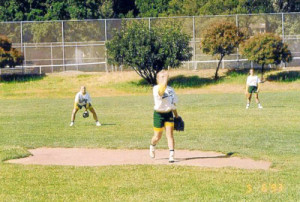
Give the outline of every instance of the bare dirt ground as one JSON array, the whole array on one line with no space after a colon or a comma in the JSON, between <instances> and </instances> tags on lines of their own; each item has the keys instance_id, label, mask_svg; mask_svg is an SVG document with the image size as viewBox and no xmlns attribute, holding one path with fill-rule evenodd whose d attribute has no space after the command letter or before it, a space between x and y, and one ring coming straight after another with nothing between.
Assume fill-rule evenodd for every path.
<instances>
[{"instance_id":1,"label":"bare dirt ground","mask_svg":"<svg viewBox=\"0 0 300 202\"><path fill-rule=\"evenodd\" d=\"M20 159L15 159L7 161L9 163L32 165L32 164L39 165L58 165L81 166L98 166L121 165L158 165L163 164L170 165L193 166L218 168L225 167L229 167L245 169L261 169L266 170L270 168L271 164L270 162L262 161L256 161L252 159L246 158L233 157L221 153L196 151L180 150L175 150L175 163L168 163L168 150L156 150L156 159L151 159L148 154L149 150L123 150L119 149L115 150L109 149L97 149L75 148L36 148L28 151L33 155L28 157Z\"/></svg>"}]
</instances>

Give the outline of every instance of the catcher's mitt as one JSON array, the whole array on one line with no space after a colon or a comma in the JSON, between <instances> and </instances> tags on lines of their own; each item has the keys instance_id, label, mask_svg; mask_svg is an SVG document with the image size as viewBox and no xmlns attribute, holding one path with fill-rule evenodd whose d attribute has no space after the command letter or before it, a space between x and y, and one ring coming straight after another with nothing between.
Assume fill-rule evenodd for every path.
<instances>
[{"instance_id":1,"label":"catcher's mitt","mask_svg":"<svg viewBox=\"0 0 300 202\"><path fill-rule=\"evenodd\" d=\"M84 111L83 116L83 118L85 118L89 117L89 112L88 111Z\"/></svg>"},{"instance_id":2,"label":"catcher's mitt","mask_svg":"<svg viewBox=\"0 0 300 202\"><path fill-rule=\"evenodd\" d=\"M180 116L179 116L176 118L175 116L174 121L174 129L177 131L184 131L184 122Z\"/></svg>"}]
</instances>

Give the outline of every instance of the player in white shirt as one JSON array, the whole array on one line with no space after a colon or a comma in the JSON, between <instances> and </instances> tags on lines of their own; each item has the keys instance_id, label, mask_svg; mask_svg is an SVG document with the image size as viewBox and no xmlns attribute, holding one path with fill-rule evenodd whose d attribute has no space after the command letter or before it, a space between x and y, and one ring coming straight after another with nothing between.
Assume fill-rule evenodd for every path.
<instances>
[{"instance_id":1,"label":"player in white shirt","mask_svg":"<svg viewBox=\"0 0 300 202\"><path fill-rule=\"evenodd\" d=\"M169 158L169 162L172 163L174 162L174 143L175 145L173 133L174 127L174 119L173 115L178 118L178 114L176 108L176 104L178 100L173 88L167 86L168 78L168 72L162 69L157 75L157 83L159 84L153 87L154 105L154 113L153 117L154 129L154 135L151 140L150 149L150 157L155 159L155 147L161 138L164 128L166 131L166 135L169 149L170 153Z\"/></svg>"},{"instance_id":2,"label":"player in white shirt","mask_svg":"<svg viewBox=\"0 0 300 202\"><path fill-rule=\"evenodd\" d=\"M76 114L80 108L84 107L86 112L88 109L93 115L93 117L96 122L96 126L101 126L100 121L99 123L97 115L94 109L91 104L91 100L90 96L86 91L86 87L82 85L80 91L76 94L75 98L74 107L72 113L70 126L73 126L74 124Z\"/></svg>"},{"instance_id":3,"label":"player in white shirt","mask_svg":"<svg viewBox=\"0 0 300 202\"><path fill-rule=\"evenodd\" d=\"M247 102L246 109L248 109L250 105L252 94L253 92L255 95L257 105L258 103L258 108L261 109L263 108L260 103L258 96L259 88L259 83L261 82L257 75L254 75L254 70L251 68L249 72L250 75L247 77L246 88L246 93L245 91L247 98Z\"/></svg>"}]
</instances>

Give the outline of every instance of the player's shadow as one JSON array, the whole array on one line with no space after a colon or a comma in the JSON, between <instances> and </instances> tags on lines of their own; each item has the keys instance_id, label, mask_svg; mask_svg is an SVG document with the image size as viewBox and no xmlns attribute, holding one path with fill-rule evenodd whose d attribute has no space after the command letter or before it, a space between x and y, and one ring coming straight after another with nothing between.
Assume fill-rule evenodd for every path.
<instances>
[{"instance_id":1,"label":"player's shadow","mask_svg":"<svg viewBox=\"0 0 300 202\"><path fill-rule=\"evenodd\" d=\"M114 123L101 123L101 126L113 126L117 124Z\"/></svg>"},{"instance_id":2,"label":"player's shadow","mask_svg":"<svg viewBox=\"0 0 300 202\"><path fill-rule=\"evenodd\" d=\"M230 152L228 153L223 155L209 156L197 156L193 157L179 158L175 158L175 159L177 162L184 161L199 159L208 159L223 158L229 158L234 154L236 153L234 152ZM159 159L155 159L158 160L166 160L169 158L161 158Z\"/></svg>"},{"instance_id":3,"label":"player's shadow","mask_svg":"<svg viewBox=\"0 0 300 202\"><path fill-rule=\"evenodd\" d=\"M283 71L285 72L280 72L276 74L272 74L267 77L268 82L269 81L273 81L288 82L292 82L298 80L300 80L300 71Z\"/></svg>"},{"instance_id":4,"label":"player's shadow","mask_svg":"<svg viewBox=\"0 0 300 202\"><path fill-rule=\"evenodd\" d=\"M0 82L11 83L22 83L41 80L47 75L43 74L3 74L5 75L0 75Z\"/></svg>"}]
</instances>

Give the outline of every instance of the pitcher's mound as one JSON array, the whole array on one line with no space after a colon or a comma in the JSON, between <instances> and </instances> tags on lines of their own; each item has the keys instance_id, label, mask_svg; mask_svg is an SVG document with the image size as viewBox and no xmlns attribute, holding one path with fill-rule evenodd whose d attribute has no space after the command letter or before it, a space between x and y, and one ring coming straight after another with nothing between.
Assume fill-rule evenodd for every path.
<instances>
[{"instance_id":1,"label":"pitcher's mound","mask_svg":"<svg viewBox=\"0 0 300 202\"><path fill-rule=\"evenodd\" d=\"M270 162L234 157L220 153L212 152L193 151L183 150L175 150L175 163L168 163L168 158L169 150L156 150L156 158L152 160L149 156L149 150L123 150L119 149L115 150L111 149L96 149L74 148L39 148L28 151L33 155L26 158L9 160L8 163L47 165L62 165L85 166L96 166L119 165L127 165L148 164L155 165L159 164L176 165L182 165L206 167L213 167L217 168L222 167L230 167L246 169L263 169L265 170L269 168L271 164Z\"/></svg>"}]
</instances>

